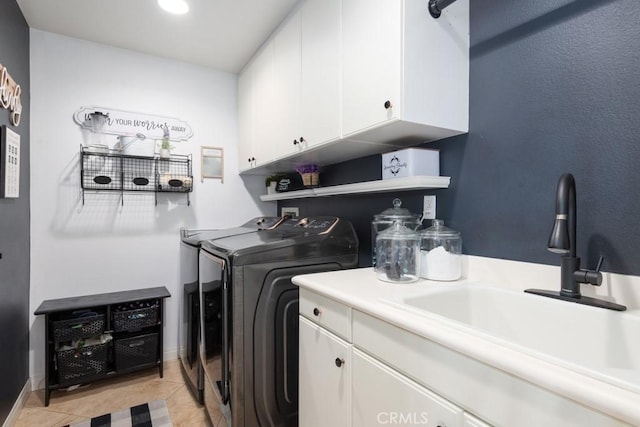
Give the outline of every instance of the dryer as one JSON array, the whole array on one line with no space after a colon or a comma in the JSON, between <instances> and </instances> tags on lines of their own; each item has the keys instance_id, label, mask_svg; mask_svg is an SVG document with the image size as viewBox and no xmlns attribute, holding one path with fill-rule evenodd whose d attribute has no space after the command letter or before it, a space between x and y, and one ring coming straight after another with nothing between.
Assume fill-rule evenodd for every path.
<instances>
[{"instance_id":1,"label":"dryer","mask_svg":"<svg viewBox=\"0 0 640 427\"><path fill-rule=\"evenodd\" d=\"M204 241L199 255L200 300L213 299L219 311L219 321L214 330L202 330L200 357L204 372L204 401L207 412L213 423L222 413L227 419L227 424L235 427L252 426L298 426L298 288L290 282L294 275L358 267L358 240L351 222L335 217L311 217L301 219L287 219L274 229ZM207 315L201 309L201 320Z\"/></svg>"},{"instance_id":2,"label":"dryer","mask_svg":"<svg viewBox=\"0 0 640 427\"><path fill-rule=\"evenodd\" d=\"M278 217L256 217L237 227L222 229L180 229L181 240L180 249L180 281L183 291L181 296L178 333L179 337L178 352L182 371L193 394L200 404L204 403L203 396L203 371L199 362L198 353L200 341L200 305L198 271L198 256L202 240L212 239L250 233L260 230L274 228L285 219ZM209 313L216 308L209 306L205 308L205 313ZM205 306L211 302L205 300Z\"/></svg>"}]
</instances>

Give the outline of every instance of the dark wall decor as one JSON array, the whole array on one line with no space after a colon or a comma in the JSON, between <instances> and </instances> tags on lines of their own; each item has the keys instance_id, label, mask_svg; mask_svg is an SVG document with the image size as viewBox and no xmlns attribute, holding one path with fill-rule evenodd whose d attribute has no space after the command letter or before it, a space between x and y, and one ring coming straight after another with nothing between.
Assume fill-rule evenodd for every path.
<instances>
[{"instance_id":1,"label":"dark wall decor","mask_svg":"<svg viewBox=\"0 0 640 427\"><path fill-rule=\"evenodd\" d=\"M300 206L300 215L333 214L353 220L361 241L361 266L370 265L370 223L372 215L390 206L394 196L400 197L405 207L420 213L424 194L437 194L437 216L462 233L464 254L559 265L559 256L546 251L547 240L553 224L556 186L560 176L567 171L575 175L577 190L577 252L585 266L594 268L600 255L604 256L603 270L640 276L640 228L637 220L640 209L640 81L637 74L640 67L640 2L633 0L589 0L566 2L546 0L537 2L499 0L491 2L471 2L470 97L470 134L423 145L440 149L441 174L452 178L450 187L444 190L406 192L283 201L278 206ZM380 178L380 157L374 156L323 169L321 179L324 184L354 182Z\"/></svg>"},{"instance_id":2,"label":"dark wall decor","mask_svg":"<svg viewBox=\"0 0 640 427\"><path fill-rule=\"evenodd\" d=\"M0 377L2 381L0 388L0 424L5 421L29 376L28 348L29 344L29 226L30 199L29 184L29 130L30 126L29 113L29 28L17 4L14 0L0 2L0 63L9 70L12 78L20 84L22 110L18 128L11 119L11 110L0 109L0 125L6 125L8 129L20 134L20 191L19 198L0 199L0 296L0 338L4 351L0 352Z\"/></svg>"}]
</instances>

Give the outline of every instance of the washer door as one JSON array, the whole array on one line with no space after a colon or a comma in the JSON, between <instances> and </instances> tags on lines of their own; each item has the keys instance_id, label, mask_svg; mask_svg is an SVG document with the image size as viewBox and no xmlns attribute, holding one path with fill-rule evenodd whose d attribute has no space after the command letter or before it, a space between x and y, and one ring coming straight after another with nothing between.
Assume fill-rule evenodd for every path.
<instances>
[{"instance_id":1,"label":"washer door","mask_svg":"<svg viewBox=\"0 0 640 427\"><path fill-rule=\"evenodd\" d=\"M299 302L299 294L298 287L292 284L291 279L295 275L325 271L337 270L341 268L337 263L293 267L274 270L267 274L262 287L255 312L253 335L253 374L254 378L253 395L258 423L263 425L298 426L298 352L299 334L298 330Z\"/></svg>"},{"instance_id":2,"label":"washer door","mask_svg":"<svg viewBox=\"0 0 640 427\"><path fill-rule=\"evenodd\" d=\"M201 338L199 354L204 373L205 391L205 406L209 414L216 414L228 400L228 377L229 373L227 353L224 349L228 347L227 335L225 326L226 266L225 260L214 256L201 249L199 257L199 272L200 322ZM214 390L216 395L214 399L206 394L208 390Z\"/></svg>"},{"instance_id":3,"label":"washer door","mask_svg":"<svg viewBox=\"0 0 640 427\"><path fill-rule=\"evenodd\" d=\"M202 391L203 387L203 376L198 357L200 330L200 312L198 274L198 248L181 242L180 249L180 275L183 293L180 303L180 322L178 331L179 337L179 356L183 370L188 378L190 387L199 403L203 403Z\"/></svg>"}]
</instances>

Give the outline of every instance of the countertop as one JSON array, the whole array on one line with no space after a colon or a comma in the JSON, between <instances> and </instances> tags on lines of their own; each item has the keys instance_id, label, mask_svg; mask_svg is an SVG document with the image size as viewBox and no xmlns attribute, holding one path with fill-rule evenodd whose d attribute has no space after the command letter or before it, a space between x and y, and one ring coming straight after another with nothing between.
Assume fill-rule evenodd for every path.
<instances>
[{"instance_id":1,"label":"countertop","mask_svg":"<svg viewBox=\"0 0 640 427\"><path fill-rule=\"evenodd\" d=\"M640 393L608 383L531 353L521 351L516 347L488 339L472 331L453 327L441 321L403 310L380 300L424 294L426 290L435 286L456 286L479 283L465 279L451 282L437 282L425 280L406 284L387 283L378 280L372 267L302 275L293 278L294 284L335 300L461 353L584 405L634 425L640 425ZM483 286L501 287L499 283L489 283L482 281Z\"/></svg>"}]
</instances>

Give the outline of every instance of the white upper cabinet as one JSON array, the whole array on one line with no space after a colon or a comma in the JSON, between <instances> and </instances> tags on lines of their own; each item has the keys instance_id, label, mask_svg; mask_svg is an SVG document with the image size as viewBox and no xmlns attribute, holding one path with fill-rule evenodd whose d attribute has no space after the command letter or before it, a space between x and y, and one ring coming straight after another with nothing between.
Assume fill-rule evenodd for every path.
<instances>
[{"instance_id":1,"label":"white upper cabinet","mask_svg":"<svg viewBox=\"0 0 640 427\"><path fill-rule=\"evenodd\" d=\"M238 78L238 119L239 125L238 136L239 168L240 172L246 171L256 167L268 164L273 161L273 150L275 138L274 108L271 104L274 98L274 59L273 42L269 41L261 49L240 74Z\"/></svg>"},{"instance_id":2,"label":"white upper cabinet","mask_svg":"<svg viewBox=\"0 0 640 427\"><path fill-rule=\"evenodd\" d=\"M302 49L301 66L302 70L301 115L302 132L300 136L304 138L305 148L339 139L341 135L341 105L340 98L341 76L340 60L341 56L341 0L307 0L301 8Z\"/></svg>"},{"instance_id":3,"label":"white upper cabinet","mask_svg":"<svg viewBox=\"0 0 640 427\"><path fill-rule=\"evenodd\" d=\"M250 63L238 77L238 116L239 128L238 133L239 143L238 148L239 168L240 172L251 168L252 164L252 159L255 155L253 150L254 136L254 112L252 82L252 77L253 63Z\"/></svg>"},{"instance_id":4,"label":"white upper cabinet","mask_svg":"<svg viewBox=\"0 0 640 427\"><path fill-rule=\"evenodd\" d=\"M284 169L291 170L294 164L311 162L323 165L388 151L394 147L407 146L468 132L469 12L468 0L458 0L446 8L438 20L429 16L426 0L302 0L247 66L239 78L240 163L242 172L267 173ZM249 84L245 74L250 72L252 76ZM249 109L244 103L252 103Z\"/></svg>"},{"instance_id":5,"label":"white upper cabinet","mask_svg":"<svg viewBox=\"0 0 640 427\"><path fill-rule=\"evenodd\" d=\"M376 0L342 0L343 14L342 53L343 95L343 133L347 138L362 130L399 117L402 108L400 75L402 16L402 1Z\"/></svg>"},{"instance_id":6,"label":"white upper cabinet","mask_svg":"<svg viewBox=\"0 0 640 427\"><path fill-rule=\"evenodd\" d=\"M294 153L301 148L298 140L301 131L301 113L300 109L301 93L301 20L299 11L289 17L273 37L274 49L274 97L272 106L274 111L274 121L276 125L274 131L274 157Z\"/></svg>"},{"instance_id":7,"label":"white upper cabinet","mask_svg":"<svg viewBox=\"0 0 640 427\"><path fill-rule=\"evenodd\" d=\"M256 56L252 67L252 80L254 112L253 117L254 128L253 147L254 154L251 158L255 158L253 166L259 166L267 163L273 161L273 149L275 141L275 111L273 104L275 98L274 75L274 48L273 41L269 41Z\"/></svg>"},{"instance_id":8,"label":"white upper cabinet","mask_svg":"<svg viewBox=\"0 0 640 427\"><path fill-rule=\"evenodd\" d=\"M299 153L315 145L332 141L340 137L340 26L341 0L307 0L285 21L274 35L274 85L276 97L273 104L276 125L274 155L276 159Z\"/></svg>"},{"instance_id":9,"label":"white upper cabinet","mask_svg":"<svg viewBox=\"0 0 640 427\"><path fill-rule=\"evenodd\" d=\"M431 18L427 10L427 2L423 0L343 0L342 66L343 82L343 136L366 141L399 145L409 145L468 132L468 62L469 39L468 0L459 0L448 7L438 19Z\"/></svg>"}]
</instances>

